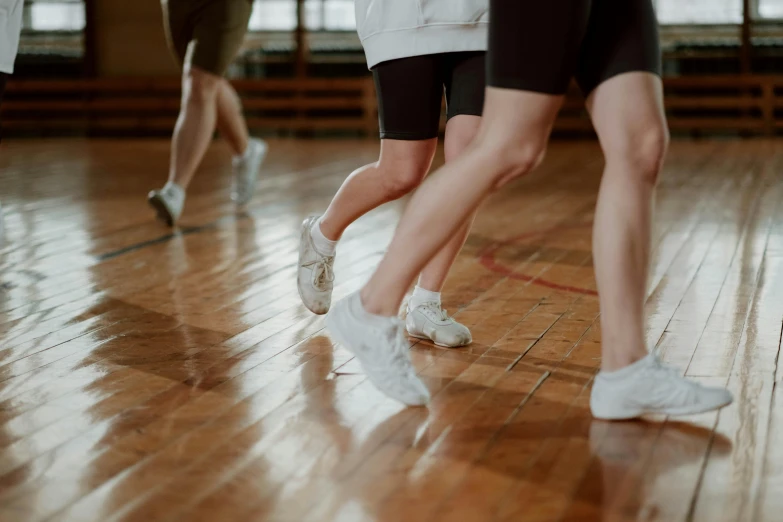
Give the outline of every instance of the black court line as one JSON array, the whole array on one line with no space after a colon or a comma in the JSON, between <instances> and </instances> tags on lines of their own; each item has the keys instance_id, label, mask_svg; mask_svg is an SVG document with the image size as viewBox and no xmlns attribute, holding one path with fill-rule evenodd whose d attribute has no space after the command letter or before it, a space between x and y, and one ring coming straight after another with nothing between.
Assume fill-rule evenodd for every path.
<instances>
[{"instance_id":1,"label":"black court line","mask_svg":"<svg viewBox=\"0 0 783 522\"><path fill-rule=\"evenodd\" d=\"M220 224L230 221L239 221L251 218L251 214L247 212L243 212L237 214L221 217L212 222L202 225L180 228L171 233L149 240L141 242L110 252L95 256L95 258L99 263L108 260L151 246L165 243L175 238L200 233L209 230L217 229Z\"/></svg>"}]
</instances>

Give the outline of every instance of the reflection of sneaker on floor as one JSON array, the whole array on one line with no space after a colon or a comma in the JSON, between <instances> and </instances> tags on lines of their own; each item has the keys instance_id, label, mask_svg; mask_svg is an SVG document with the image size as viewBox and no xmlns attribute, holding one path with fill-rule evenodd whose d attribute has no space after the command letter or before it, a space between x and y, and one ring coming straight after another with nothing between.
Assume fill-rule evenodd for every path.
<instances>
[{"instance_id":1,"label":"reflection of sneaker on floor","mask_svg":"<svg viewBox=\"0 0 783 522\"><path fill-rule=\"evenodd\" d=\"M652 458L650 464L639 469L649 474L661 475L680 467L702 461L708 448L711 457L730 455L732 444L728 438L707 428L687 423L669 421L665 423L638 421L612 422L593 420L590 427L589 438L591 453L597 456L603 465L627 470L635 466L643 459ZM623 473L620 480L628 480L627 474ZM648 443L654 439L654 446Z\"/></svg>"},{"instance_id":2,"label":"reflection of sneaker on floor","mask_svg":"<svg viewBox=\"0 0 783 522\"><path fill-rule=\"evenodd\" d=\"M438 302L426 302L412 309L408 308L406 319L406 326L408 334L414 337L432 341L435 345L451 348L465 346L472 342L471 334L469 329L452 318L441 307Z\"/></svg>"},{"instance_id":3,"label":"reflection of sneaker on floor","mask_svg":"<svg viewBox=\"0 0 783 522\"><path fill-rule=\"evenodd\" d=\"M174 183L169 182L161 189L151 191L148 196L148 202L157 211L157 217L172 227L178 220L183 210L185 199L185 190L180 186Z\"/></svg>"},{"instance_id":4,"label":"reflection of sneaker on floor","mask_svg":"<svg viewBox=\"0 0 783 522\"><path fill-rule=\"evenodd\" d=\"M612 372L599 372L593 385L590 404L593 416L599 419L612 420L632 419L647 414L684 415L701 413L722 408L730 404L733 399L730 392L721 388L707 387L685 378L675 369L663 364L655 355L651 354L628 367Z\"/></svg>"},{"instance_id":5,"label":"reflection of sneaker on floor","mask_svg":"<svg viewBox=\"0 0 783 522\"><path fill-rule=\"evenodd\" d=\"M331 305L331 299L334 283L334 274L333 270L334 256L321 254L316 248L311 233L313 226L318 226L319 216L310 216L303 223L300 238L297 279L297 285L300 297L307 308L314 313L320 315L328 312Z\"/></svg>"},{"instance_id":6,"label":"reflection of sneaker on floor","mask_svg":"<svg viewBox=\"0 0 783 522\"><path fill-rule=\"evenodd\" d=\"M234 177L232 191L232 198L237 204L242 205L247 204L253 197L260 167L267 153L267 144L263 141L252 137L248 142L247 149L243 156L238 156L233 159L233 171Z\"/></svg>"},{"instance_id":7,"label":"reflection of sneaker on floor","mask_svg":"<svg viewBox=\"0 0 783 522\"><path fill-rule=\"evenodd\" d=\"M363 307L359 293L357 292L335 304L326 319L328 331L338 343L355 355L361 364L369 380L384 394L405 404L413 406L424 405L429 402L430 394L423 382L417 376L409 354L409 346L400 319L383 317L368 313Z\"/></svg>"}]
</instances>

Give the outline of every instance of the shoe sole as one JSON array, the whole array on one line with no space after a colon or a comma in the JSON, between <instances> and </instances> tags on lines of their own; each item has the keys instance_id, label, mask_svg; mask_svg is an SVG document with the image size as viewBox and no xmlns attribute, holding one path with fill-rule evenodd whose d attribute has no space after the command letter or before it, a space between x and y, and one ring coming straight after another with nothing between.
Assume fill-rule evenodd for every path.
<instances>
[{"instance_id":1,"label":"shoe sole","mask_svg":"<svg viewBox=\"0 0 783 522\"><path fill-rule=\"evenodd\" d=\"M706 406L698 408L686 408L672 409L665 411L659 411L639 410L633 413L629 413L614 415L599 415L591 411L594 418L600 420L613 421L632 420L647 415L655 415L678 416L695 415L720 410L732 404L732 399L716 405Z\"/></svg>"},{"instance_id":2,"label":"shoe sole","mask_svg":"<svg viewBox=\"0 0 783 522\"><path fill-rule=\"evenodd\" d=\"M173 217L166 206L162 200L158 195L148 197L148 201L151 207L156 211L158 219L166 223L169 227L173 227L174 223Z\"/></svg>"},{"instance_id":3,"label":"shoe sole","mask_svg":"<svg viewBox=\"0 0 783 522\"><path fill-rule=\"evenodd\" d=\"M429 341L437 346L447 348L459 348L467 346L471 344L472 340L466 343L462 344L456 344L452 345L439 342L423 334L419 334L413 333L406 329L406 331L410 337L412 337L423 340Z\"/></svg>"}]
</instances>

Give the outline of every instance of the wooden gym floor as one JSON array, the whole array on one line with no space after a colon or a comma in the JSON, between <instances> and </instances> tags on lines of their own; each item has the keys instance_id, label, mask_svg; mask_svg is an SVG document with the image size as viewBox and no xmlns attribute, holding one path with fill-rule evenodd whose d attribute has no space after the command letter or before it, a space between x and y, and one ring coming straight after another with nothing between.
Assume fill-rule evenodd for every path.
<instances>
[{"instance_id":1,"label":"wooden gym floor","mask_svg":"<svg viewBox=\"0 0 783 522\"><path fill-rule=\"evenodd\" d=\"M403 408L373 390L349 355L325 335L323 318L310 315L298 301L294 274L299 224L305 215L321 210L351 169L376 158L377 143L369 141L273 141L257 196L245 213L237 213L228 198L229 156L222 144L212 147L193 187L180 228L173 232L153 220L144 195L163 181L169 156L167 141L8 141L0 152L0 200L4 209L5 243L0 249L0 521L408 521L615 520L776 521L783 508L783 370L778 365L783 307L783 145L780 141L675 141L659 188L647 338L669 362L695 378L731 387L737 402L723 412L674 421L611 423L591 421L588 409L590 382L599 365L600 339L590 253L590 223L602 161L595 142L554 143L540 172L495 195L485 207L447 285L444 305L473 330L474 345L454 351L413 342L413 359L435 396L430 410ZM390 204L364 217L345 234L336 263L337 299L358 288L376 264L396 224L402 204Z\"/></svg>"}]
</instances>

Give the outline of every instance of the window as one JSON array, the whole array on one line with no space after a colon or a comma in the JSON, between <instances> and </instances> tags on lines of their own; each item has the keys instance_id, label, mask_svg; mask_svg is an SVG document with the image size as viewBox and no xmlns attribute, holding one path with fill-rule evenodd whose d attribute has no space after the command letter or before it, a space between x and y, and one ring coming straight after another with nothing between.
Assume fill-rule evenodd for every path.
<instances>
[{"instance_id":1,"label":"window","mask_svg":"<svg viewBox=\"0 0 783 522\"><path fill-rule=\"evenodd\" d=\"M83 0L26 0L24 8L23 28L27 32L82 32L85 27L85 8Z\"/></svg>"},{"instance_id":2,"label":"window","mask_svg":"<svg viewBox=\"0 0 783 522\"><path fill-rule=\"evenodd\" d=\"M758 17L765 19L783 19L783 0L758 0Z\"/></svg>"},{"instance_id":3,"label":"window","mask_svg":"<svg viewBox=\"0 0 783 522\"><path fill-rule=\"evenodd\" d=\"M84 36L86 24L85 0L25 0L23 9L22 28L16 71L17 75L31 77L68 77L81 75L83 71L85 51L84 44Z\"/></svg>"},{"instance_id":4,"label":"window","mask_svg":"<svg viewBox=\"0 0 783 522\"><path fill-rule=\"evenodd\" d=\"M354 0L305 0L305 25L308 30L315 31L355 31ZM249 26L251 31L292 31L296 28L297 14L296 0L255 0L254 7Z\"/></svg>"},{"instance_id":5,"label":"window","mask_svg":"<svg viewBox=\"0 0 783 522\"><path fill-rule=\"evenodd\" d=\"M741 24L743 16L743 0L654 0L660 24L684 25L688 24L703 25L711 25ZM753 19L770 20L783 20L783 0L750 0L750 8Z\"/></svg>"},{"instance_id":6,"label":"window","mask_svg":"<svg viewBox=\"0 0 783 522\"><path fill-rule=\"evenodd\" d=\"M653 0L660 23L666 25L734 25L742 23L742 0ZM356 29L353 0L305 0L305 22L307 30L318 31L351 31ZM249 28L254 31L293 31L296 26L296 0L256 0ZM751 6L757 14L756 18L769 19L783 19L783 0L751 0Z\"/></svg>"},{"instance_id":7,"label":"window","mask_svg":"<svg viewBox=\"0 0 783 522\"><path fill-rule=\"evenodd\" d=\"M742 24L742 0L655 0L657 14L661 24ZM776 3L783 3L779 0L767 0Z\"/></svg>"}]
</instances>

